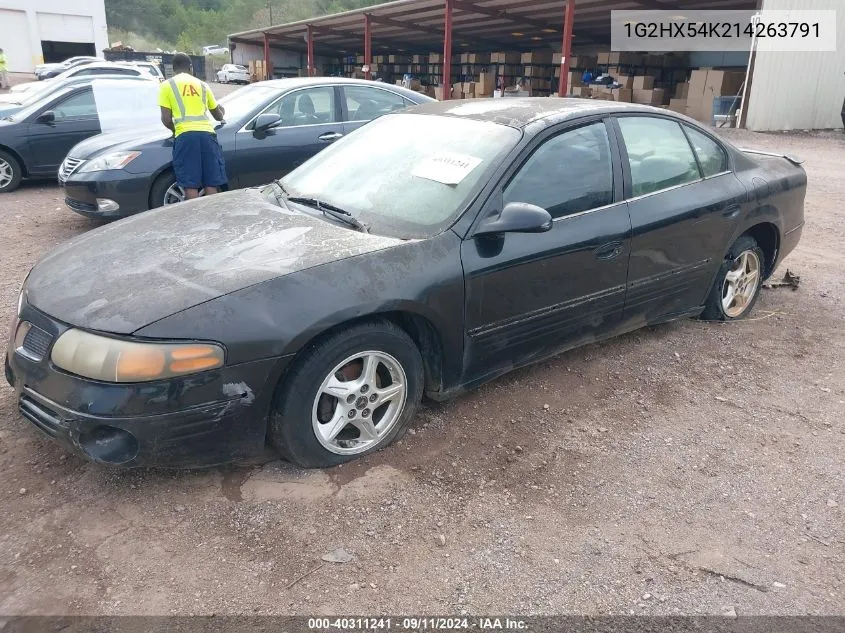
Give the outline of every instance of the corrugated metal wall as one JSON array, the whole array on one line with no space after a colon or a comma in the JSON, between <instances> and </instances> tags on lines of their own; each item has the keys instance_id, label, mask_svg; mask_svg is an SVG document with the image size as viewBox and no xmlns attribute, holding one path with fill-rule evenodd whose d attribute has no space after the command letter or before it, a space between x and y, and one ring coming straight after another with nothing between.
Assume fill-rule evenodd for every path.
<instances>
[{"instance_id":1,"label":"corrugated metal wall","mask_svg":"<svg viewBox=\"0 0 845 633\"><path fill-rule=\"evenodd\" d=\"M748 106L747 128L759 131L842 128L841 111L845 94L845 2L841 0L764 0L762 9L779 10L811 9L816 10L837 9L837 52L757 52Z\"/></svg>"}]
</instances>

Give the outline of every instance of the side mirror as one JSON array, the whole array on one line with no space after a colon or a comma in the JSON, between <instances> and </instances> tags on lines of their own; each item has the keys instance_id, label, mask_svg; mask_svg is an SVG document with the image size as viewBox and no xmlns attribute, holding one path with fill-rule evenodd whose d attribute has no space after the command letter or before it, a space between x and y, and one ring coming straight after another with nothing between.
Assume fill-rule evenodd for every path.
<instances>
[{"instance_id":1,"label":"side mirror","mask_svg":"<svg viewBox=\"0 0 845 633\"><path fill-rule=\"evenodd\" d=\"M48 110L39 115L36 120L37 123L50 124L55 122L56 117L54 111Z\"/></svg>"},{"instance_id":2,"label":"side mirror","mask_svg":"<svg viewBox=\"0 0 845 633\"><path fill-rule=\"evenodd\" d=\"M276 128L281 125L281 117L277 114L265 113L259 115L255 121L254 130L256 132L261 132Z\"/></svg>"},{"instance_id":3,"label":"side mirror","mask_svg":"<svg viewBox=\"0 0 845 633\"><path fill-rule=\"evenodd\" d=\"M506 205L498 216L493 216L484 220L475 232L476 236L510 233L540 233L550 231L553 225L552 218L548 211L538 206L526 203L513 202Z\"/></svg>"}]
</instances>

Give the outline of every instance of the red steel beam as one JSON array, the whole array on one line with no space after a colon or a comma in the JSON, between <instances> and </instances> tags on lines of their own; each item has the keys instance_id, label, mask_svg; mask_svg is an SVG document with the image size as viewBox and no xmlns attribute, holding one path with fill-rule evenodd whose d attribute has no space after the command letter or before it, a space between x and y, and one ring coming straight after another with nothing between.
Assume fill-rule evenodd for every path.
<instances>
[{"instance_id":1,"label":"red steel beam","mask_svg":"<svg viewBox=\"0 0 845 633\"><path fill-rule=\"evenodd\" d=\"M307 27L307 76L312 78L315 74L314 61L314 38L313 27L309 24Z\"/></svg>"},{"instance_id":2,"label":"red steel beam","mask_svg":"<svg viewBox=\"0 0 845 633\"><path fill-rule=\"evenodd\" d=\"M559 97L566 97L568 90L568 77L570 66L570 62L574 16L575 0L567 0L564 17L563 40L562 48L561 75L559 83Z\"/></svg>"},{"instance_id":3,"label":"red steel beam","mask_svg":"<svg viewBox=\"0 0 845 633\"><path fill-rule=\"evenodd\" d=\"M265 76L263 79L269 79L268 74L269 74L270 64L270 46L268 34L265 31L263 34L264 56Z\"/></svg>"},{"instance_id":4,"label":"red steel beam","mask_svg":"<svg viewBox=\"0 0 845 633\"><path fill-rule=\"evenodd\" d=\"M452 88L451 77L452 53L452 30L453 4L454 0L445 0L444 35L443 75L443 99L448 101L451 97Z\"/></svg>"},{"instance_id":5,"label":"red steel beam","mask_svg":"<svg viewBox=\"0 0 845 633\"><path fill-rule=\"evenodd\" d=\"M371 15L365 12L364 17L364 63L367 69L364 77L368 80L372 80L372 49L371 26Z\"/></svg>"}]
</instances>

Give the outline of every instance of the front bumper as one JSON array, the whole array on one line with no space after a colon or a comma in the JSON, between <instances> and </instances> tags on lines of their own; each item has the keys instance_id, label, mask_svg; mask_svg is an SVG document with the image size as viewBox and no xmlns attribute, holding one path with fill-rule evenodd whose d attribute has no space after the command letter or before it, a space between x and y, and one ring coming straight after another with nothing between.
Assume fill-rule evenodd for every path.
<instances>
[{"instance_id":1,"label":"front bumper","mask_svg":"<svg viewBox=\"0 0 845 633\"><path fill-rule=\"evenodd\" d=\"M133 174L120 169L86 173L74 173L66 180L59 179L59 184L65 189L65 203L72 210L89 218L102 219L117 219L129 216L149 209L149 197L152 180L151 174ZM106 198L118 203L119 211L99 211L97 205L97 198Z\"/></svg>"},{"instance_id":2,"label":"front bumper","mask_svg":"<svg viewBox=\"0 0 845 633\"><path fill-rule=\"evenodd\" d=\"M48 335L50 342L41 360L36 360L18 350L10 343L5 362L6 378L15 391L20 413L51 439L89 460L113 466L130 467L204 467L235 461L261 454L265 443L267 421L275 387L289 359L269 358L180 378L147 383L127 384L103 383L71 375L54 367L48 359L52 343L68 327L25 304L20 319L28 321Z\"/></svg>"}]
</instances>

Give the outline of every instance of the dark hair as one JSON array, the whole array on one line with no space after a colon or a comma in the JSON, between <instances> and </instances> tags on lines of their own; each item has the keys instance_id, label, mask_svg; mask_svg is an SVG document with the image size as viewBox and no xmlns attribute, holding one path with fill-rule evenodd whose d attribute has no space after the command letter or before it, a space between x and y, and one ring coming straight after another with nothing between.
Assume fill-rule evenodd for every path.
<instances>
[{"instance_id":1,"label":"dark hair","mask_svg":"<svg viewBox=\"0 0 845 633\"><path fill-rule=\"evenodd\" d=\"M180 72L187 72L191 71L192 67L192 63L189 56L184 53L176 53L173 58L172 62L173 70Z\"/></svg>"}]
</instances>

